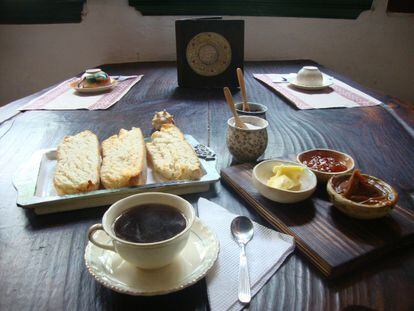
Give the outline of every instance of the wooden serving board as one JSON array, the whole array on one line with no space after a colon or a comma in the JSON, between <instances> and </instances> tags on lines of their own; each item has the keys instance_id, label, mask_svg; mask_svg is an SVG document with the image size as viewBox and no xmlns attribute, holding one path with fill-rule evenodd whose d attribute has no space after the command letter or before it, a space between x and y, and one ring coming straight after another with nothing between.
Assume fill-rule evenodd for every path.
<instances>
[{"instance_id":1,"label":"wooden serving board","mask_svg":"<svg viewBox=\"0 0 414 311\"><path fill-rule=\"evenodd\" d=\"M332 278L348 272L364 263L378 257L386 252L399 247L406 246L414 241L414 212L397 205L388 216L381 219L373 220L359 220L350 218L335 209L329 201L324 185L319 185L312 198L300 203L292 204L282 204L271 201L260 195L251 182L251 175L254 164L239 164L221 170L222 180L227 184L264 218L277 229L284 233L294 236L299 251L328 278Z\"/></svg>"}]
</instances>

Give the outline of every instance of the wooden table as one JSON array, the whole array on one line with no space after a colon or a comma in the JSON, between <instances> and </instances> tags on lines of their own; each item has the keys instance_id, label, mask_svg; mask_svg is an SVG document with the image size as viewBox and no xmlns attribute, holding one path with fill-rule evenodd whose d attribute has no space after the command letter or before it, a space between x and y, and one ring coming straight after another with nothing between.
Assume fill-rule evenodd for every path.
<instances>
[{"instance_id":1,"label":"wooden table","mask_svg":"<svg viewBox=\"0 0 414 311\"><path fill-rule=\"evenodd\" d=\"M219 167L227 167L232 161L225 144L226 121L230 115L221 90L202 90L178 88L174 63L132 63L101 66L111 74L144 74L144 78L118 103L106 111L35 111L22 113L0 124L0 310L50 309L59 310L154 309L209 309L204 281L179 293L158 297L132 297L116 293L101 286L87 272L83 259L84 249L87 242L86 231L89 226L100 221L106 207L96 208L39 217L15 206L16 195L11 182L12 173L36 150L57 145L64 135L89 129L98 134L101 140L117 132L120 128L141 127L147 136L150 132L153 112L166 108L174 115L183 132L190 133L201 142L213 148L219 156ZM252 73L294 72L304 65L314 64L309 61L247 63L245 70L248 94L251 100L266 104L269 109L268 118L270 122L269 143L265 157L276 157L314 147L329 147L341 150L352 155L361 169L392 183L402 192L401 201L412 209L414 189L414 159L413 112L412 107L401 105L394 100L387 107L355 108L351 109L297 110L252 77ZM282 266L252 301L250 310L323 310L354 309L360 307L383 310L409 310L414 308L414 251L412 247L391 254L349 275L333 281L327 281L296 252L288 258ZM195 205L200 195L226 207L233 212L249 216L260 223L267 224L237 196L219 182L208 193L184 196ZM0 109L0 119L31 99L27 97ZM326 69L326 72L365 91L369 92L346 78ZM390 101L388 97L376 96L385 101Z\"/></svg>"}]
</instances>

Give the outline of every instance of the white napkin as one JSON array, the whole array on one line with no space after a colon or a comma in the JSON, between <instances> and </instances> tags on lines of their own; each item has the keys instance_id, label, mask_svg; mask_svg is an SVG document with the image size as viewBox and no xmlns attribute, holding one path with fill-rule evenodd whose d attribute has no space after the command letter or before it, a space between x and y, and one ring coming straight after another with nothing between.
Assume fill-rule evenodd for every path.
<instances>
[{"instance_id":1,"label":"white napkin","mask_svg":"<svg viewBox=\"0 0 414 311\"><path fill-rule=\"evenodd\" d=\"M240 249L237 243L233 239L230 230L230 226L231 222L237 215L231 213L220 206L204 198L200 198L198 202L198 210L200 219L215 232L220 243L220 250L217 262L207 276L207 289L211 310L240 310L245 306L238 301L238 282L239 260ZM252 296L256 294L265 284L281 265L285 259L294 249L294 240L292 236L286 235L267 228L254 222L254 237L247 245L246 250L250 279Z\"/></svg>"}]
</instances>

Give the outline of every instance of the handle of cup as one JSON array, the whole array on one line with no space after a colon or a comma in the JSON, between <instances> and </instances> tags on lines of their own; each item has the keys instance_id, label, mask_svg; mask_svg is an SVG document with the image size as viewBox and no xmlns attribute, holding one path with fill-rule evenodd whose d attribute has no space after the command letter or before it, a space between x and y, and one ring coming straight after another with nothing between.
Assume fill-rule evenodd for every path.
<instances>
[{"instance_id":1,"label":"handle of cup","mask_svg":"<svg viewBox=\"0 0 414 311\"><path fill-rule=\"evenodd\" d=\"M111 240L111 244L104 244L97 241L94 237L94 233L99 230L101 230L105 232L106 235L106 233L103 228L102 224L95 224L91 226L88 231L88 237L89 241L98 247L115 252L116 252L115 248L112 242Z\"/></svg>"}]
</instances>

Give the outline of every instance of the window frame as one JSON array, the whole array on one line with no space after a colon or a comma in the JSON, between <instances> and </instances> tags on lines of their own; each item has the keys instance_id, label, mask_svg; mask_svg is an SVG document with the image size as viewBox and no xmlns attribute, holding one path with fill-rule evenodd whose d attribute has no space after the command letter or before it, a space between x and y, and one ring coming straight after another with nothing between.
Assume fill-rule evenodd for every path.
<instances>
[{"instance_id":1,"label":"window frame","mask_svg":"<svg viewBox=\"0 0 414 311\"><path fill-rule=\"evenodd\" d=\"M413 14L414 12L414 2L411 0L388 0L387 8L387 12L396 13L402 13Z\"/></svg>"},{"instance_id":2,"label":"window frame","mask_svg":"<svg viewBox=\"0 0 414 311\"><path fill-rule=\"evenodd\" d=\"M82 20L82 15L83 7L86 1L87 0L0 0L0 24L44 24L67 23L80 23Z\"/></svg>"},{"instance_id":3,"label":"window frame","mask_svg":"<svg viewBox=\"0 0 414 311\"><path fill-rule=\"evenodd\" d=\"M356 19L363 11L372 9L373 0L129 0L129 4L134 7L144 15L219 15L242 16L272 16L295 17L330 18L351 19Z\"/></svg>"}]
</instances>

